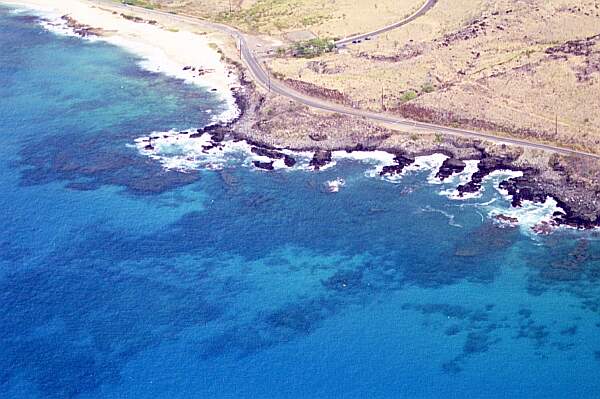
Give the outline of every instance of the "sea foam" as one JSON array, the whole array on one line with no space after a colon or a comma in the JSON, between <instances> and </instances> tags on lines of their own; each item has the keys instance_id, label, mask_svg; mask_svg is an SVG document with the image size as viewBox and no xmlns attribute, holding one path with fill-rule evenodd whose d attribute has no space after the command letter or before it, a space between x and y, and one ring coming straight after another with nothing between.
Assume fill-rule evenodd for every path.
<instances>
[{"instance_id":1,"label":"sea foam","mask_svg":"<svg viewBox=\"0 0 600 399\"><path fill-rule=\"evenodd\" d=\"M217 142L213 141L213 137L209 132L197 133L197 129L190 129L185 131L152 132L147 136L141 137L135 140L135 146L141 154L160 162L165 169L187 172L200 169L219 170L229 166L239 166L255 168L254 162L266 163L273 162L273 169L306 170L312 170L309 164L313 154L309 152L296 152L288 150L278 150L279 153L293 157L297 163L289 169L282 158L272 159L262 155L255 154L252 150L253 146L244 140L225 140Z\"/></svg>"},{"instance_id":2,"label":"sea foam","mask_svg":"<svg viewBox=\"0 0 600 399\"><path fill-rule=\"evenodd\" d=\"M468 193L461 196L457 189L459 185L467 183L478 169L478 161L474 160L466 161L465 169L443 181L435 177L439 169L448 157L441 154L417 157L414 163L406 167L400 175L381 176L382 167L395 164L395 155L384 151L333 151L331 162L320 169L320 171L335 167L338 161L351 160L359 162L367 166L365 175L394 183L400 183L403 177L410 173L431 171L426 180L431 184L439 187L439 193L452 200L466 201L483 197L486 187L494 187L501 196L481 203L466 202L479 208L489 217L497 220L497 215L503 215L507 221L516 219L523 230L529 232L535 226L543 222L549 223L555 213L562 211L554 199L548 198L545 203L536 203L525 201L520 208L511 207L511 197L498 187L501 181L522 176L523 172L497 169L482 179L482 188L477 193ZM199 169L222 169L228 166L240 166L258 169L254 162L271 164L273 169L315 171L310 165L314 153L309 151L299 152L286 149L275 149L279 153L292 157L297 163L292 167L287 167L282 158L272 159L266 156L255 154L252 150L253 146L244 140L225 140L215 143L210 133L191 136L196 130L192 129L183 133L178 131L162 132L153 132L148 136L137 139L135 145L142 154L158 161L166 168L186 172ZM338 192L345 182L342 177L324 183L328 192ZM451 214L446 214L451 225L460 226Z\"/></svg>"}]
</instances>

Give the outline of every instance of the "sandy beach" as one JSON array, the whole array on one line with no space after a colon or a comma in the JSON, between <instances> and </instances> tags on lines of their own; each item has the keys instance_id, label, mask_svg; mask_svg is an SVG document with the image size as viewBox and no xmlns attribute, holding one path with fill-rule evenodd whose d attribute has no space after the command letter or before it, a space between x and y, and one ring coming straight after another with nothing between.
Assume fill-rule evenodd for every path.
<instances>
[{"instance_id":1,"label":"sandy beach","mask_svg":"<svg viewBox=\"0 0 600 399\"><path fill-rule=\"evenodd\" d=\"M119 46L142 57L140 65L145 69L166 74L200 86L217 93L229 104L228 111L216 117L223 122L233 119L239 113L231 89L239 86L238 78L233 70L225 63L221 61L221 55L215 46L223 39L210 32L191 31L180 25L175 26L133 21L125 18L118 12L98 6L84 0L62 0L53 4L40 0L12 0L10 1L0 1L0 4L33 10L49 21L44 25L52 31L68 33L66 22L60 18L65 14L79 23L103 30L102 36L90 36L89 40L102 40Z\"/></svg>"}]
</instances>

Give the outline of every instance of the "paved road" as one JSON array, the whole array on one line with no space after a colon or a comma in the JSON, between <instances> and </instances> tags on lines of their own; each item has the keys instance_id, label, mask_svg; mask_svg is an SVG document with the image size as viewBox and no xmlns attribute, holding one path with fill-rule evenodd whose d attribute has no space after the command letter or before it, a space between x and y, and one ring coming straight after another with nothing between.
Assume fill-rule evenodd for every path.
<instances>
[{"instance_id":1,"label":"paved road","mask_svg":"<svg viewBox=\"0 0 600 399\"><path fill-rule=\"evenodd\" d=\"M458 128L453 128L429 123L419 122L384 113L377 113L345 106L324 101L299 92L272 78L266 71L260 60L256 55L254 50L250 49L247 36L234 28L225 25L213 23L193 17L182 15L177 15L157 10L150 10L138 7L121 5L108 0L92 0L96 3L124 10L131 9L151 15L160 15L169 18L174 21L182 22L202 28L220 31L230 35L238 41L241 51L242 58L256 82L268 90L308 106L321 110L334 112L345 115L363 117L369 120L405 128L417 128L449 135L509 144L552 152L565 155L576 155L600 161L600 155L553 145L533 142L514 138L508 138L487 133Z\"/></svg>"},{"instance_id":2,"label":"paved road","mask_svg":"<svg viewBox=\"0 0 600 399\"><path fill-rule=\"evenodd\" d=\"M368 33L360 34L352 36L336 41L335 45L339 47L350 43L364 40L368 38L372 38L403 26L413 21L421 16L425 14L436 4L438 0L427 0L420 9L410 16L403 20L387 26Z\"/></svg>"}]
</instances>

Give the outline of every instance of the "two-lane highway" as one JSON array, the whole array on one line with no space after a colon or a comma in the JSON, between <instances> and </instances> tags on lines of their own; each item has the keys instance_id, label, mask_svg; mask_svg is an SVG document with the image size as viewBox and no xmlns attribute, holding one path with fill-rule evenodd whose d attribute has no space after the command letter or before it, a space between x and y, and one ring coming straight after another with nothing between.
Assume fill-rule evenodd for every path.
<instances>
[{"instance_id":1,"label":"two-lane highway","mask_svg":"<svg viewBox=\"0 0 600 399\"><path fill-rule=\"evenodd\" d=\"M436 4L438 0L426 0L426 2L422 5L420 9L403 20L376 30L371 32L356 35L352 36L336 41L335 45L339 47L347 44L364 40L368 38L373 38L377 36L390 31L401 27L413 21L421 16L425 14Z\"/></svg>"}]
</instances>

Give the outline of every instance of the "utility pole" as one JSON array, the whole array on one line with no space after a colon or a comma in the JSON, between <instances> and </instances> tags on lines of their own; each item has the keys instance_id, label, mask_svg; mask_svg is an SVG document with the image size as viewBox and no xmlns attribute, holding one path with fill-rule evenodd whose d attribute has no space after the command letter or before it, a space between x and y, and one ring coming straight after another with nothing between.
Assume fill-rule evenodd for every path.
<instances>
[{"instance_id":1,"label":"utility pole","mask_svg":"<svg viewBox=\"0 0 600 399\"><path fill-rule=\"evenodd\" d=\"M229 12L231 15L232 11L232 4L231 0L229 0Z\"/></svg>"},{"instance_id":2,"label":"utility pole","mask_svg":"<svg viewBox=\"0 0 600 399\"><path fill-rule=\"evenodd\" d=\"M382 111L385 111L384 98L384 88L382 85L381 92L381 107Z\"/></svg>"}]
</instances>

